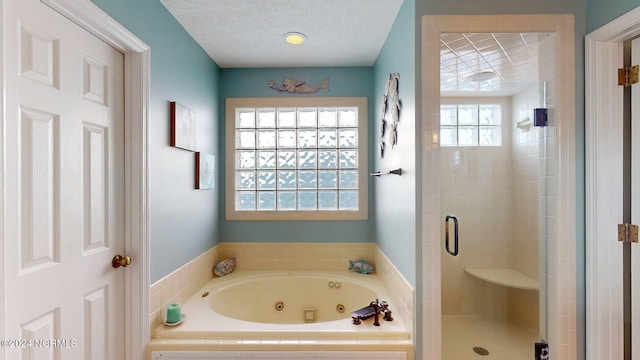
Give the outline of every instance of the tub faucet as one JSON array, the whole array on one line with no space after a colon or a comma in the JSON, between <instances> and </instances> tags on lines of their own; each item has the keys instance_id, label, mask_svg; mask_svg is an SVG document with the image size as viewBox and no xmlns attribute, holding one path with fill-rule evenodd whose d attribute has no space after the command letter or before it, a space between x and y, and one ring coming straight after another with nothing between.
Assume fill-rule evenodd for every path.
<instances>
[{"instance_id":1,"label":"tub faucet","mask_svg":"<svg viewBox=\"0 0 640 360\"><path fill-rule=\"evenodd\" d=\"M373 326L380 326L379 318L379 314L382 313L384 321L393 321L392 314L391 310L388 309L388 303L385 301L380 301L376 300L371 302L370 305L374 311L374 321Z\"/></svg>"},{"instance_id":2,"label":"tub faucet","mask_svg":"<svg viewBox=\"0 0 640 360\"><path fill-rule=\"evenodd\" d=\"M386 321L393 321L391 314L393 313L388 308L388 303L385 301L380 301L377 299L373 301L367 306L363 308L356 311L352 312L352 323L355 325L359 325L362 319L366 319L372 316L374 317L374 326L380 326L379 318L379 314L383 313L383 319Z\"/></svg>"},{"instance_id":3,"label":"tub faucet","mask_svg":"<svg viewBox=\"0 0 640 360\"><path fill-rule=\"evenodd\" d=\"M373 326L380 326L380 313L384 314L382 318L386 321L393 321L393 317L391 317L391 310L389 310L389 304L385 301L380 301L376 300L369 303L369 307L372 311L373 315ZM360 321L353 321L356 325L360 324Z\"/></svg>"},{"instance_id":4,"label":"tub faucet","mask_svg":"<svg viewBox=\"0 0 640 360\"><path fill-rule=\"evenodd\" d=\"M379 319L379 315L381 307L379 301L378 303L378 299L375 299L377 300L371 302L370 305L374 312L374 321L373 325L376 326L380 326Z\"/></svg>"}]
</instances>

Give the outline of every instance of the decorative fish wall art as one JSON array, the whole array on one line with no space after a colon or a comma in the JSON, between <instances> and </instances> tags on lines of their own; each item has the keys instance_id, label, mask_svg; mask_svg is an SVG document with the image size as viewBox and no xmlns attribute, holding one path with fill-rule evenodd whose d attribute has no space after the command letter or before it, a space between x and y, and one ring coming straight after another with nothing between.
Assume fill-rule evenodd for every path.
<instances>
[{"instance_id":1,"label":"decorative fish wall art","mask_svg":"<svg viewBox=\"0 0 640 360\"><path fill-rule=\"evenodd\" d=\"M390 122L389 138L392 148L396 145L398 140L397 133L397 127L399 119L401 104L398 93L399 73L393 73L388 76L382 101L380 124L379 152L379 156L382 160L386 146L385 136L387 131L387 123Z\"/></svg>"},{"instance_id":2,"label":"decorative fish wall art","mask_svg":"<svg viewBox=\"0 0 640 360\"><path fill-rule=\"evenodd\" d=\"M294 80L290 79L284 79L283 83L281 87L276 87L275 82L272 80L268 82L269 87L273 89L281 92L298 93L314 93L322 89L328 92L329 90L328 79L324 78L319 86L313 87L308 85L303 81Z\"/></svg>"}]
</instances>

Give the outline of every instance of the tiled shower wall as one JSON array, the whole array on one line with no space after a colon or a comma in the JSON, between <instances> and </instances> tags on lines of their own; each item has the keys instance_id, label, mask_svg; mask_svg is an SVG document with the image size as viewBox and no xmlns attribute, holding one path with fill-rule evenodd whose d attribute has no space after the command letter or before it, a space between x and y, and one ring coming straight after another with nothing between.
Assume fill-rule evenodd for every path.
<instances>
[{"instance_id":1,"label":"tiled shower wall","mask_svg":"<svg viewBox=\"0 0 640 360\"><path fill-rule=\"evenodd\" d=\"M538 201L539 207L539 246L540 257L540 274L544 274L546 282L541 282L540 299L547 299L540 302L540 317L541 337L552 345L559 346L562 352L566 353L568 358L575 358L575 347L567 346L575 332L571 333L569 339L559 328L547 326L547 322L557 321L570 329L575 329L576 315L570 308L575 308L575 290L568 287L572 282L567 279L571 277L575 278L576 261L575 254L568 251L570 242L574 242L571 247L575 249L575 239L562 239L558 235L559 222L562 215L560 205L558 188L560 184L559 169L559 154L560 122L565 114L558 111L558 88L567 85L564 77L568 75L562 71L553 72L553 65L559 57L555 34L539 45L540 80L547 83L546 105L549 109L549 127L540 128L539 139L538 183L539 187ZM557 299L569 297L569 304L553 305L558 303Z\"/></svg>"},{"instance_id":2,"label":"tiled shower wall","mask_svg":"<svg viewBox=\"0 0 640 360\"><path fill-rule=\"evenodd\" d=\"M539 148L541 129L533 126L533 109L542 106L538 84L533 84L530 88L512 97L512 155L512 206L513 221L511 250L512 256L511 267L531 278L539 280L538 264L539 260L539 244L538 237L539 211L538 196L539 192L538 179ZM538 312L531 309L539 309L538 292L529 290L510 289L508 300L509 317L530 329L538 329Z\"/></svg>"},{"instance_id":3,"label":"tiled shower wall","mask_svg":"<svg viewBox=\"0 0 640 360\"><path fill-rule=\"evenodd\" d=\"M538 86L534 85L529 89L512 97L513 109L512 126L513 130L512 143L512 202L513 218L512 241L512 268L534 279L538 278L538 229L538 176L539 140L540 128L532 126L533 114L533 109L541 106L539 102ZM530 125L517 128L517 123L527 119L531 121Z\"/></svg>"},{"instance_id":4,"label":"tiled shower wall","mask_svg":"<svg viewBox=\"0 0 640 360\"><path fill-rule=\"evenodd\" d=\"M503 107L503 130L502 147L442 147L440 152L441 176L441 220L448 214L456 215L460 223L460 254L454 258L442 250L442 315L485 315L508 317L531 329L538 329L538 312L530 310L538 308L538 292L508 288L488 283L465 274L463 268L512 268L534 279L538 279L539 243L538 239L539 187L539 147L541 130L531 125L517 127L519 122L532 121L534 108L540 107L539 85L534 84L529 88L510 98L442 98L442 103L501 103Z\"/></svg>"},{"instance_id":5,"label":"tiled shower wall","mask_svg":"<svg viewBox=\"0 0 640 360\"><path fill-rule=\"evenodd\" d=\"M511 146L511 121L503 121L511 118L511 102L509 97L503 98L442 98L441 103L474 104L501 104L503 120L502 133L502 146L484 147L442 147L440 152L441 214L441 228L444 235L444 218L448 214L457 216L459 223L459 254L455 257L449 255L441 246L442 266L442 315L481 315L506 316L507 302L507 289L501 286L491 284L465 274L464 268L509 268L511 263L512 221ZM453 244L453 222L450 222L450 240Z\"/></svg>"}]
</instances>

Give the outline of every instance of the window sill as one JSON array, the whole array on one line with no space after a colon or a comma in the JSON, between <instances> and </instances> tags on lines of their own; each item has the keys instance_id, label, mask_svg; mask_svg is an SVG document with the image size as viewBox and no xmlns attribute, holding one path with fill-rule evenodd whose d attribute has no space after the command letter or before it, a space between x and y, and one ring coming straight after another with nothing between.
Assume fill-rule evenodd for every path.
<instances>
[{"instance_id":1,"label":"window sill","mask_svg":"<svg viewBox=\"0 0 640 360\"><path fill-rule=\"evenodd\" d=\"M368 211L364 210L350 211L243 211L227 210L226 215L226 220L231 221L361 221L368 220Z\"/></svg>"}]
</instances>

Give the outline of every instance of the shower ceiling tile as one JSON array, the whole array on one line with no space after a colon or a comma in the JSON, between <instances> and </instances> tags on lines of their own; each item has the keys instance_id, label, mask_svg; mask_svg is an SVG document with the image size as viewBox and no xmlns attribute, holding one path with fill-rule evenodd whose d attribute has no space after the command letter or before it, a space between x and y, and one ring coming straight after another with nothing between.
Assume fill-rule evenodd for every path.
<instances>
[{"instance_id":1,"label":"shower ceiling tile","mask_svg":"<svg viewBox=\"0 0 640 360\"><path fill-rule=\"evenodd\" d=\"M547 33L447 33L441 35L441 92L443 96L506 96L513 95L532 83L538 83L538 45L552 34ZM482 71L493 71L497 75L494 79L481 83L477 83L467 80L469 75Z\"/></svg>"}]
</instances>

